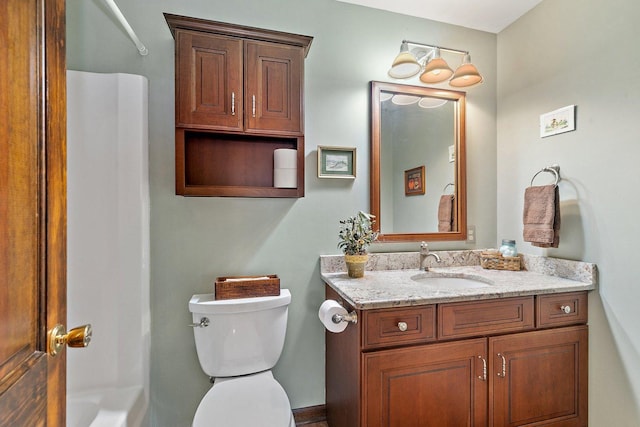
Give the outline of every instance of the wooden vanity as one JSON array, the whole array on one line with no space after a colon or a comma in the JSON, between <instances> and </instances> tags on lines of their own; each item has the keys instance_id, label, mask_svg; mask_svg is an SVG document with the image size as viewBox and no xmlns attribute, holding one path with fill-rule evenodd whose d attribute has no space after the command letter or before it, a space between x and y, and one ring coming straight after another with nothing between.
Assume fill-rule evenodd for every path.
<instances>
[{"instance_id":1,"label":"wooden vanity","mask_svg":"<svg viewBox=\"0 0 640 427\"><path fill-rule=\"evenodd\" d=\"M349 286L335 286L340 280L328 280L325 298L336 300L358 315L358 323L349 325L343 333L326 333L326 402L328 423L330 427L521 426L587 426L588 339L586 287L577 285L578 291L534 294L521 296L486 298L424 304L404 305L394 302L381 308L355 303L348 299Z\"/></svg>"}]
</instances>

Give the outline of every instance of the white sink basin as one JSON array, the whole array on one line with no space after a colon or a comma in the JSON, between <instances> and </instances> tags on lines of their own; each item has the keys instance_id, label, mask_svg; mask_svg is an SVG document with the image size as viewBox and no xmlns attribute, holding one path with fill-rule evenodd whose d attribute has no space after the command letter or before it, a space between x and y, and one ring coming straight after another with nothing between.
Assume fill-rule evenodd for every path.
<instances>
[{"instance_id":1,"label":"white sink basin","mask_svg":"<svg viewBox=\"0 0 640 427\"><path fill-rule=\"evenodd\" d=\"M433 275L427 273L419 275L411 277L412 280L428 286L442 290L449 289L469 289L490 287L490 284L479 280L461 277L452 277Z\"/></svg>"}]
</instances>

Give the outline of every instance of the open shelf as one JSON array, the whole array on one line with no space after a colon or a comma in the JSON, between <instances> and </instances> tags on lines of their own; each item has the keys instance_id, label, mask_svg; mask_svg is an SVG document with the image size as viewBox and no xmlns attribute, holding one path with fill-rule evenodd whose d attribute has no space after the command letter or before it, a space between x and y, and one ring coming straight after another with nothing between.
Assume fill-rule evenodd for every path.
<instances>
[{"instance_id":1,"label":"open shelf","mask_svg":"<svg viewBox=\"0 0 640 427\"><path fill-rule=\"evenodd\" d=\"M272 136L211 132L182 129L178 128L176 132L176 194L188 196L225 196L248 197L304 197L304 137ZM297 188L274 188L274 150L281 148L297 149Z\"/></svg>"}]
</instances>

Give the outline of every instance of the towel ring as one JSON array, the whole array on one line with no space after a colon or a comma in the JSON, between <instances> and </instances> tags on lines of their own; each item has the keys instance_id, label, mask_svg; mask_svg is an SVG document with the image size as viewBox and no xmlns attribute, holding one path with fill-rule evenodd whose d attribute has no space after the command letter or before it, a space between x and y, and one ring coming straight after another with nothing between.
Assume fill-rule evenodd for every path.
<instances>
[{"instance_id":1,"label":"towel ring","mask_svg":"<svg viewBox=\"0 0 640 427\"><path fill-rule=\"evenodd\" d=\"M560 179L559 169L560 169L559 165L553 165L540 169L532 178L529 186L533 186L533 182L537 175L543 172L547 172L552 173L555 175L555 181L554 185L556 188Z\"/></svg>"},{"instance_id":2,"label":"towel ring","mask_svg":"<svg viewBox=\"0 0 640 427\"><path fill-rule=\"evenodd\" d=\"M451 183L449 183L445 185L443 189L443 194L446 191L449 186L453 186L454 188L454 193L455 191L455 184Z\"/></svg>"}]
</instances>

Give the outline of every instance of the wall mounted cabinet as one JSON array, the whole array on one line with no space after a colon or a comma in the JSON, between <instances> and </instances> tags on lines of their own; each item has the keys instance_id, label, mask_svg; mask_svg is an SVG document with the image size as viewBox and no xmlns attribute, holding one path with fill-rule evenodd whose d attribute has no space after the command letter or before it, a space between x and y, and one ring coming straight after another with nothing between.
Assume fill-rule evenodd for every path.
<instances>
[{"instance_id":1,"label":"wall mounted cabinet","mask_svg":"<svg viewBox=\"0 0 640 427\"><path fill-rule=\"evenodd\" d=\"M176 193L181 195L264 197L302 197L304 193L304 116L303 107L304 61L312 40L310 37L174 15L164 14L175 40L176 78ZM288 148L297 150L297 188L275 188L273 182L273 149Z\"/></svg>"}]
</instances>

